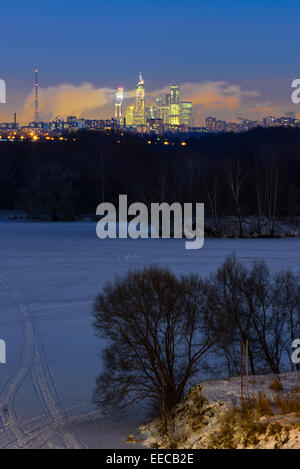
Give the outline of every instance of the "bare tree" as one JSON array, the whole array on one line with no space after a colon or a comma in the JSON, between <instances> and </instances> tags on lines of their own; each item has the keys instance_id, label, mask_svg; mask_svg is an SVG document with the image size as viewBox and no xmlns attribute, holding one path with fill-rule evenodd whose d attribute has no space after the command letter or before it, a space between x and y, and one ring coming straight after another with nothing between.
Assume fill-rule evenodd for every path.
<instances>
[{"instance_id":1,"label":"bare tree","mask_svg":"<svg viewBox=\"0 0 300 469\"><path fill-rule=\"evenodd\" d=\"M187 201L189 198L192 203L194 199L194 184L195 176L198 171L197 172L199 165L199 157L193 153L189 154L185 157L186 170L187 174L188 187L189 193L188 191Z\"/></svg>"},{"instance_id":2,"label":"bare tree","mask_svg":"<svg viewBox=\"0 0 300 469\"><path fill-rule=\"evenodd\" d=\"M273 373L280 373L280 367L281 359L284 348L284 334L287 316L286 311L279 308L275 301L274 292L274 287L268 266L265 261L255 261L244 288L245 296L246 296L249 309L249 314L257 337L258 343L267 363Z\"/></svg>"},{"instance_id":3,"label":"bare tree","mask_svg":"<svg viewBox=\"0 0 300 469\"><path fill-rule=\"evenodd\" d=\"M267 207L269 223L269 231L271 235L274 235L275 229L275 224L277 212L278 194L279 170L278 165L278 161L273 154L271 161L267 162L265 166L265 174L266 176L265 181L266 193Z\"/></svg>"},{"instance_id":4,"label":"bare tree","mask_svg":"<svg viewBox=\"0 0 300 469\"><path fill-rule=\"evenodd\" d=\"M162 417L174 407L183 397L186 387L199 367L199 361L221 338L211 333L211 324L217 322L218 318L207 310L206 291L205 283L195 276L176 278L169 270L152 267L139 271L131 271L124 279L116 278L114 282L106 285L102 294L97 297L94 307L95 327L98 335L108 340L108 345L104 352L104 371L97 381L96 402L106 406L127 404L144 399L152 399L161 410Z\"/></svg>"},{"instance_id":5,"label":"bare tree","mask_svg":"<svg viewBox=\"0 0 300 469\"><path fill-rule=\"evenodd\" d=\"M284 334L285 348L289 358L291 354L291 344L295 339L299 338L300 332L300 288L298 276L290 271L282 271L275 276L274 295L274 307L282 313L285 320L285 325L286 329ZM296 368L298 371L300 368L300 364L291 364L292 369Z\"/></svg>"},{"instance_id":6,"label":"bare tree","mask_svg":"<svg viewBox=\"0 0 300 469\"><path fill-rule=\"evenodd\" d=\"M265 179L265 175L262 169L262 162L259 158L254 164L252 171L252 175L253 179L256 198L257 206L257 231L260 235L262 231L263 220L266 213L266 196ZM263 149L260 150L263 152Z\"/></svg>"},{"instance_id":7,"label":"bare tree","mask_svg":"<svg viewBox=\"0 0 300 469\"><path fill-rule=\"evenodd\" d=\"M208 298L209 308L224 315L231 326L230 333L225 335L219 346L219 351L218 355L222 354L226 361L229 374L231 375L238 371L239 366L238 359L240 342L249 342L249 358L251 370L254 375L261 366L264 370L267 366L274 373L279 373L283 362L282 358L284 350L290 358L292 342L297 338L300 331L300 289L298 277L290 271L282 271L276 275L272 275L265 261L255 261L251 269L247 269L237 261L235 255L230 255L211 279L211 291Z\"/></svg>"},{"instance_id":8,"label":"bare tree","mask_svg":"<svg viewBox=\"0 0 300 469\"><path fill-rule=\"evenodd\" d=\"M100 150L99 155L99 178L100 186L101 202L104 203L105 201L105 191L104 172L104 156L102 152Z\"/></svg>"},{"instance_id":9,"label":"bare tree","mask_svg":"<svg viewBox=\"0 0 300 469\"><path fill-rule=\"evenodd\" d=\"M209 178L208 176L204 177L204 184L210 209L211 212L214 220L215 228L216 229L218 229L219 220L218 213L219 190L219 176L217 172L216 172Z\"/></svg>"},{"instance_id":10,"label":"bare tree","mask_svg":"<svg viewBox=\"0 0 300 469\"><path fill-rule=\"evenodd\" d=\"M239 347L240 342L248 340L249 344L249 359L252 374L256 374L254 349L256 349L253 336L251 318L248 312L244 292L244 286L247 280L248 271L242 264L237 261L235 254L231 254L224 262L217 272L211 279L211 286L209 299L210 305L210 309L213 309L224 316L228 324L229 334L224 335L222 343L222 348L228 363L227 366L231 374L233 369L236 369L233 358L235 353L234 349Z\"/></svg>"},{"instance_id":11,"label":"bare tree","mask_svg":"<svg viewBox=\"0 0 300 469\"><path fill-rule=\"evenodd\" d=\"M241 194L241 190L246 179L247 175L241 163L240 159L238 157L234 159L227 162L225 166L225 171L227 179L231 192L234 202L239 225L239 232L241 238L244 234L243 230L242 211L240 199Z\"/></svg>"}]
</instances>

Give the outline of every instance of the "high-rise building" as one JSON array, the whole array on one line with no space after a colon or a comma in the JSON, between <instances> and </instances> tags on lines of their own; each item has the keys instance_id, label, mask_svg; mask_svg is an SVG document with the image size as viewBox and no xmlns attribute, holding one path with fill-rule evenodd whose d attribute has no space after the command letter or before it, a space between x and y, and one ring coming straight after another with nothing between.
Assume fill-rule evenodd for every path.
<instances>
[{"instance_id":1,"label":"high-rise building","mask_svg":"<svg viewBox=\"0 0 300 469\"><path fill-rule=\"evenodd\" d=\"M141 72L139 76L139 81L137 85L136 92L135 112L134 113L134 124L138 126L139 125L145 125L146 121L145 120L145 86L143 78Z\"/></svg>"},{"instance_id":2,"label":"high-rise building","mask_svg":"<svg viewBox=\"0 0 300 469\"><path fill-rule=\"evenodd\" d=\"M193 126L192 125L192 102L190 101L182 101L180 104L180 124L189 127Z\"/></svg>"},{"instance_id":3,"label":"high-rise building","mask_svg":"<svg viewBox=\"0 0 300 469\"><path fill-rule=\"evenodd\" d=\"M226 129L226 122L222 120L216 120L214 123L214 128L213 130L217 132L224 132Z\"/></svg>"},{"instance_id":4,"label":"high-rise building","mask_svg":"<svg viewBox=\"0 0 300 469\"><path fill-rule=\"evenodd\" d=\"M180 125L180 113L179 92L179 86L175 85L174 85L170 87L169 104L169 124L172 125Z\"/></svg>"},{"instance_id":5,"label":"high-rise building","mask_svg":"<svg viewBox=\"0 0 300 469\"><path fill-rule=\"evenodd\" d=\"M124 89L121 87L120 86L117 90L116 94L115 107L115 118L120 121L122 117L122 107L124 95Z\"/></svg>"},{"instance_id":6,"label":"high-rise building","mask_svg":"<svg viewBox=\"0 0 300 469\"><path fill-rule=\"evenodd\" d=\"M161 119L163 122L163 124L168 124L168 105L164 103L162 98L158 95L155 99L155 101L149 109L150 113L149 117L147 118L154 119Z\"/></svg>"},{"instance_id":7,"label":"high-rise building","mask_svg":"<svg viewBox=\"0 0 300 469\"><path fill-rule=\"evenodd\" d=\"M169 120L169 106L165 105L159 105L157 109L157 117L163 121L163 124L168 124Z\"/></svg>"},{"instance_id":8,"label":"high-rise building","mask_svg":"<svg viewBox=\"0 0 300 469\"><path fill-rule=\"evenodd\" d=\"M157 108L156 104L152 104L154 105L151 105L149 109L150 117L152 119L154 119L158 117L158 106Z\"/></svg>"},{"instance_id":9,"label":"high-rise building","mask_svg":"<svg viewBox=\"0 0 300 469\"><path fill-rule=\"evenodd\" d=\"M147 119L150 119L154 110L153 107L154 106L145 106L145 124L147 121Z\"/></svg>"},{"instance_id":10,"label":"high-rise building","mask_svg":"<svg viewBox=\"0 0 300 469\"><path fill-rule=\"evenodd\" d=\"M134 107L133 105L126 107L125 116L126 126L133 126L134 124Z\"/></svg>"}]
</instances>

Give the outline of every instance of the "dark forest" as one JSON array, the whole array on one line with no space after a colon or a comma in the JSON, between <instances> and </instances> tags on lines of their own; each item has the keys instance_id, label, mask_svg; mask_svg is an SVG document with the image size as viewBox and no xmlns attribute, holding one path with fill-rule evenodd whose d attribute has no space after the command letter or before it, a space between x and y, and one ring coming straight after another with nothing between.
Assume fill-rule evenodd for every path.
<instances>
[{"instance_id":1,"label":"dark forest","mask_svg":"<svg viewBox=\"0 0 300 469\"><path fill-rule=\"evenodd\" d=\"M155 202L204 202L206 217L210 219L210 232L218 235L225 217L235 217L238 236L245 236L244 221L247 216L254 220L253 233L275 235L277 222L283 221L288 224L297 224L297 218L300 214L300 129L286 128L263 129L259 128L243 134L207 134L200 137L186 136L153 137L127 134L104 134L96 132L81 132L74 136L67 135L67 142L30 142L0 143L0 210L23 211L29 219L60 221L72 221L84 216L94 215L98 204L102 202L111 202L117 205L119 194L128 194L128 202L142 202L148 204Z\"/></svg>"}]
</instances>

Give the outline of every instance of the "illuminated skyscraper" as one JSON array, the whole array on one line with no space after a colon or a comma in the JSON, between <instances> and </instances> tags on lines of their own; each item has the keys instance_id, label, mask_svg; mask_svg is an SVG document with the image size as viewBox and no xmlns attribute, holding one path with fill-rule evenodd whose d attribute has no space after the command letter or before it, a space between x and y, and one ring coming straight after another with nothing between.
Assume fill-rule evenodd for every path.
<instances>
[{"instance_id":1,"label":"illuminated skyscraper","mask_svg":"<svg viewBox=\"0 0 300 469\"><path fill-rule=\"evenodd\" d=\"M158 118L158 108L156 104L152 104L154 105L151 105L149 109L150 113L150 118L153 119Z\"/></svg>"},{"instance_id":2,"label":"illuminated skyscraper","mask_svg":"<svg viewBox=\"0 0 300 469\"><path fill-rule=\"evenodd\" d=\"M169 106L165 105L160 105L158 108L157 114L158 118L162 120L164 124L168 124L169 122Z\"/></svg>"},{"instance_id":3,"label":"illuminated skyscraper","mask_svg":"<svg viewBox=\"0 0 300 469\"><path fill-rule=\"evenodd\" d=\"M163 123L164 124L168 124L168 116L169 110L168 105L164 104L164 103L163 99L159 96L155 98L155 102L150 108L150 118L153 119L161 119Z\"/></svg>"},{"instance_id":4,"label":"illuminated skyscraper","mask_svg":"<svg viewBox=\"0 0 300 469\"><path fill-rule=\"evenodd\" d=\"M180 121L181 125L186 125L184 126L191 127L192 125L192 102L190 101L182 101L180 104Z\"/></svg>"},{"instance_id":5,"label":"illuminated skyscraper","mask_svg":"<svg viewBox=\"0 0 300 469\"><path fill-rule=\"evenodd\" d=\"M136 101L135 106L134 121L135 125L145 125L146 121L145 120L145 86L143 78L141 72L139 76L139 81L137 85L136 94Z\"/></svg>"},{"instance_id":6,"label":"illuminated skyscraper","mask_svg":"<svg viewBox=\"0 0 300 469\"><path fill-rule=\"evenodd\" d=\"M171 87L170 92L168 100L169 100L169 124L172 125L180 125L180 113L179 92L179 86L175 85Z\"/></svg>"},{"instance_id":7,"label":"illuminated skyscraper","mask_svg":"<svg viewBox=\"0 0 300 469\"><path fill-rule=\"evenodd\" d=\"M130 126L134 125L134 106L132 105L133 106L129 106L126 108L125 115L126 126Z\"/></svg>"},{"instance_id":8,"label":"illuminated skyscraper","mask_svg":"<svg viewBox=\"0 0 300 469\"><path fill-rule=\"evenodd\" d=\"M170 104L179 104L179 86L177 85L172 85L170 89Z\"/></svg>"},{"instance_id":9,"label":"illuminated skyscraper","mask_svg":"<svg viewBox=\"0 0 300 469\"><path fill-rule=\"evenodd\" d=\"M147 119L151 118L151 117L153 111L153 107L151 106L145 106L145 124L147 121Z\"/></svg>"},{"instance_id":10,"label":"illuminated skyscraper","mask_svg":"<svg viewBox=\"0 0 300 469\"><path fill-rule=\"evenodd\" d=\"M122 107L124 95L124 89L121 87L120 86L117 90L116 94L115 109L115 118L119 120L120 121L122 117Z\"/></svg>"}]
</instances>

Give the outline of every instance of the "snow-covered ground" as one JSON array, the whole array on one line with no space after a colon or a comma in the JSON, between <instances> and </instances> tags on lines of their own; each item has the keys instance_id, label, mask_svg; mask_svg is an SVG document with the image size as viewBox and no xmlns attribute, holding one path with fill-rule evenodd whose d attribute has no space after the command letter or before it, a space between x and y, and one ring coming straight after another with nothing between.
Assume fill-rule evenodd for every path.
<instances>
[{"instance_id":1,"label":"snow-covered ground","mask_svg":"<svg viewBox=\"0 0 300 469\"><path fill-rule=\"evenodd\" d=\"M184 240L99 240L96 236L95 223L36 223L9 221L3 219L0 223L0 338L5 340L7 345L7 365L0 365L0 446L39 447L126 447L125 438L136 429L141 422L132 417L105 417L92 406L92 395L96 378L102 370L99 356L101 345L92 328L91 306L95 297L101 290L106 281L131 269L149 264L158 264L169 267L177 274L194 272L204 275L214 271L227 255L235 251L239 259L246 264L257 258L265 258L271 269L290 268L298 273L300 264L300 239L207 239L204 248L198 251L185 251Z\"/></svg>"},{"instance_id":2,"label":"snow-covered ground","mask_svg":"<svg viewBox=\"0 0 300 469\"><path fill-rule=\"evenodd\" d=\"M270 412L261 410L262 415L257 416L253 413L255 423L251 427L244 422L245 414L241 417L243 421L235 420L236 415L231 413L228 422L226 418L234 403L239 408L242 399L240 377L203 382L190 389L186 396L175 408L172 416L173 420L173 425L168 438L161 434L161 422L157 419L140 427L140 433L131 436L137 441L143 442L146 448L170 448L170 441L175 442L178 449L213 449L218 448L257 449L300 449L300 413L294 409L284 410L275 406L276 398L283 399L287 396L294 396L295 400L300 398L300 371L276 375L283 387L280 392L272 390L272 383L274 383L274 375L261 375L249 377L248 389L244 378L244 402L249 402L250 398L261 396L270 402ZM258 421L264 426L259 427Z\"/></svg>"}]
</instances>

